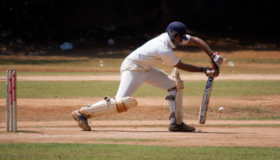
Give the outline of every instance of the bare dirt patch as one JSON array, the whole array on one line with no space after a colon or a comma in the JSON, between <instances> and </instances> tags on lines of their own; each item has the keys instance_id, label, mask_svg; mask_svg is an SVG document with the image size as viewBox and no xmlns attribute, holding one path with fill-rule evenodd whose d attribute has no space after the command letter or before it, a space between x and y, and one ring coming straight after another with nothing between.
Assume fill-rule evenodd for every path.
<instances>
[{"instance_id":1,"label":"bare dirt patch","mask_svg":"<svg viewBox=\"0 0 280 160\"><path fill-rule=\"evenodd\" d=\"M240 121L226 120L219 120L218 116L217 108L210 108L208 115L208 119L205 125L198 125L198 108L201 97L185 97L184 102L184 106L185 123L196 126L196 132L192 133L178 132L169 132L168 129L169 119L168 121L169 111L168 104L162 97L156 98L150 98L136 97L140 105L124 113L94 118L89 120L92 128L92 132L86 132L81 130L71 116L71 112L89 103L94 103L102 99L102 97L97 97L93 98L73 99L18 99L18 133L13 133L5 132L5 99L0 99L0 111L1 115L0 128L0 143L106 143L147 145L170 146L178 147L185 146L241 146L264 147L280 147L280 137L279 135L280 127L268 127L271 125L280 125L280 120L244 120ZM279 97L275 96L267 96L265 97L242 97L230 100L221 98L210 103L215 106L219 103L224 104L229 103L241 107L245 105L259 106L259 108L265 108L265 112L261 116L279 115L278 107L279 101ZM226 118L242 116L255 116L256 114L254 109L250 114L246 113L235 113L230 107L226 107L226 113L220 118ZM263 127L233 127L232 124L239 125L261 125L268 125ZM145 139L142 141L133 141L133 139Z\"/></svg>"},{"instance_id":2,"label":"bare dirt patch","mask_svg":"<svg viewBox=\"0 0 280 160\"><path fill-rule=\"evenodd\" d=\"M92 131L88 132L84 131L77 127L53 127L31 128L26 127L24 128L19 128L19 132L15 133L0 132L0 143L89 143L122 144L145 145L170 146L177 147L200 146L226 146L261 147L280 147L280 139L279 134L280 128L265 128L252 127L246 128L204 127L197 127L197 131L191 133L187 132L169 132L166 127L142 127L136 125L132 127L94 127ZM132 141L134 140L144 139L144 141Z\"/></svg>"},{"instance_id":3,"label":"bare dirt patch","mask_svg":"<svg viewBox=\"0 0 280 160\"><path fill-rule=\"evenodd\" d=\"M222 118L259 117L269 117L274 116L276 117L280 115L279 107L280 101L280 96L274 95L276 96L260 96L248 97L226 98L217 97L213 96L211 100L207 117L209 119L218 120ZM18 99L17 106L18 104L18 121L59 121L72 120L70 113L74 110L78 109L87 105L95 103L103 99L103 97L93 97L91 98L69 99ZM138 102L138 106L129 110L128 112L107 116L97 117L93 120L168 120L170 112L169 111L168 102L162 97L155 97L149 98L139 97L135 97ZM198 115L201 98L200 96L184 96L184 114L186 119L194 120L198 119ZM6 99L0 99L0 115L1 117L0 122L5 122L5 107ZM219 114L217 109L222 105L225 109L225 114ZM218 115L222 116L219 119Z\"/></svg>"}]
</instances>

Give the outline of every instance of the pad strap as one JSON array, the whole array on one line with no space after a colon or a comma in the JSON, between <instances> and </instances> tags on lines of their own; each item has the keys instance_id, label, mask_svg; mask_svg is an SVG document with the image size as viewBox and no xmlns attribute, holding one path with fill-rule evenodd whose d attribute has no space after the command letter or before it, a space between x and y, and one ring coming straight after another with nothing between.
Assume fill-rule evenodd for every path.
<instances>
[{"instance_id":1,"label":"pad strap","mask_svg":"<svg viewBox=\"0 0 280 160\"><path fill-rule=\"evenodd\" d=\"M165 100L175 101L175 95L167 95L165 98Z\"/></svg>"},{"instance_id":2,"label":"pad strap","mask_svg":"<svg viewBox=\"0 0 280 160\"><path fill-rule=\"evenodd\" d=\"M122 98L120 98L115 101L116 105L117 112L119 113L127 111L126 105L124 103Z\"/></svg>"},{"instance_id":3,"label":"pad strap","mask_svg":"<svg viewBox=\"0 0 280 160\"><path fill-rule=\"evenodd\" d=\"M175 87L171 88L167 90L169 92L177 89L176 85Z\"/></svg>"}]
</instances>

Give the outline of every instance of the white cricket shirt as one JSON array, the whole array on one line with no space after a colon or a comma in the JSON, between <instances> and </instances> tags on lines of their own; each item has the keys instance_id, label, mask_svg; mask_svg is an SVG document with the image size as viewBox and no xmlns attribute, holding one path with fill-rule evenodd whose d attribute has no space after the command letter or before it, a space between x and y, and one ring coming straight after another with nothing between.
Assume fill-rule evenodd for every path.
<instances>
[{"instance_id":1,"label":"white cricket shirt","mask_svg":"<svg viewBox=\"0 0 280 160\"><path fill-rule=\"evenodd\" d=\"M128 70L137 70L141 71L145 70L149 70L152 66L165 62L167 65L172 66L176 65L179 61L179 60L174 54L172 50L175 46L171 41L167 33L164 33L147 42L143 45L131 53L124 61L121 67L121 71ZM182 44L186 44L188 41L183 40ZM186 35L189 40L190 36L191 35Z\"/></svg>"}]
</instances>

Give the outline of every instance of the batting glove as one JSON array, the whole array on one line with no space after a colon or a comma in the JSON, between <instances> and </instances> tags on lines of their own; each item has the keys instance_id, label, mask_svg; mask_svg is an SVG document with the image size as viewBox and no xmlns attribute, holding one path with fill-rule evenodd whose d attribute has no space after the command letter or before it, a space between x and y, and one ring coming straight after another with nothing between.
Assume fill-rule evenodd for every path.
<instances>
[{"instance_id":1,"label":"batting glove","mask_svg":"<svg viewBox=\"0 0 280 160\"><path fill-rule=\"evenodd\" d=\"M208 76L209 77L210 76L214 77L218 77L219 75L219 68L213 69L212 69L208 67L201 67L201 72L205 73L207 77Z\"/></svg>"},{"instance_id":2,"label":"batting glove","mask_svg":"<svg viewBox=\"0 0 280 160\"><path fill-rule=\"evenodd\" d=\"M211 60L213 64L214 62L214 64L217 68L221 67L221 66L223 62L223 57L219 55L217 55L214 53L212 53L209 57Z\"/></svg>"}]
</instances>

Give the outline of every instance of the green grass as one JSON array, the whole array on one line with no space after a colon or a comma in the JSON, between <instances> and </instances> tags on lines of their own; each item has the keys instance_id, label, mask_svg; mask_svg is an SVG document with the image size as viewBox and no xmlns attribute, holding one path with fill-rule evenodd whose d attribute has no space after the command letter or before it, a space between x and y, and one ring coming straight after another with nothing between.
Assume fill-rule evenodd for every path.
<instances>
[{"instance_id":1,"label":"green grass","mask_svg":"<svg viewBox=\"0 0 280 160\"><path fill-rule=\"evenodd\" d=\"M1 71L6 70L12 68L18 70L19 75L26 75L25 73L19 73L21 72L34 72L34 76L35 75L39 74L35 72L45 72L44 75L48 75L49 73L56 72L57 76L64 72L65 75L65 73L74 74L80 74L79 72L83 73L84 72L88 72L88 74L91 74L91 72L119 72L123 59L88 59L86 60L0 60ZM0 75L5 75L4 71Z\"/></svg>"},{"instance_id":2,"label":"green grass","mask_svg":"<svg viewBox=\"0 0 280 160\"><path fill-rule=\"evenodd\" d=\"M52 143L48 144L0 144L0 159L6 159L4 160L15 159L53 159L84 159L98 159L96 160L105 159L164 159L168 160L173 159L187 159L194 160L192 159L205 160L213 159L230 160L235 160L239 159L246 160L256 160L260 159L273 160L280 159L280 148L251 147L167 147L151 146L131 145L109 144L59 144Z\"/></svg>"},{"instance_id":3,"label":"green grass","mask_svg":"<svg viewBox=\"0 0 280 160\"><path fill-rule=\"evenodd\" d=\"M227 58L223 65L225 66L231 61L235 63L247 63L264 64L280 64L280 59L265 58L261 58L255 57L257 58ZM205 64L209 63L209 60L207 59L202 59L204 58L199 59L193 58L190 59L189 57L182 57L181 60L186 63L190 63L190 64L195 62L198 63L205 63Z\"/></svg>"},{"instance_id":4,"label":"green grass","mask_svg":"<svg viewBox=\"0 0 280 160\"><path fill-rule=\"evenodd\" d=\"M128 141L132 142L130 141L135 142L147 142L152 141L157 142L155 141L159 141L161 140L151 139L132 139L128 138L124 139L108 138L104 139L97 139L100 141L104 141L119 142L128 142Z\"/></svg>"},{"instance_id":5,"label":"green grass","mask_svg":"<svg viewBox=\"0 0 280 160\"><path fill-rule=\"evenodd\" d=\"M98 81L74 82L17 82L18 88L17 93L19 98L68 98L91 97L100 97L107 96L114 97L118 90L119 82L102 82ZM213 88L212 93L213 96L249 96L272 95L280 95L280 81L216 81ZM185 86L184 95L193 96L202 96L205 88L206 82L202 81L196 82L185 82ZM143 84L133 96L141 97L162 96L166 96L166 91ZM4 98L7 96L5 94L6 86L5 82L0 82L0 98Z\"/></svg>"},{"instance_id":6,"label":"green grass","mask_svg":"<svg viewBox=\"0 0 280 160\"><path fill-rule=\"evenodd\" d=\"M71 75L69 76L74 75L118 75L121 73L117 72L17 72L17 76L59 76L68 75L66 76ZM0 72L0 76L4 76L7 74L4 72Z\"/></svg>"},{"instance_id":7,"label":"green grass","mask_svg":"<svg viewBox=\"0 0 280 160\"><path fill-rule=\"evenodd\" d=\"M212 95L223 96L237 96L235 95L242 96L250 96L269 95L280 95L280 81L216 81L214 84Z\"/></svg>"},{"instance_id":8,"label":"green grass","mask_svg":"<svg viewBox=\"0 0 280 160\"><path fill-rule=\"evenodd\" d=\"M38 56L38 59L35 58L31 59L29 57L23 56L19 57L22 59L12 60L0 60L0 66L2 71L7 69L12 68L19 70L18 75L85 75L100 74L101 71L103 75L104 74L109 74L114 73L119 74L119 70L124 58L128 55L121 53L118 54L114 53L115 54L106 53L100 57L96 56L95 58L96 54L92 55L82 56L83 55L75 56L67 56L57 57L56 59L46 56ZM221 70L221 73L234 74L279 74L280 72L279 67L280 61L279 57L271 58L271 56L265 57L257 57L247 58L249 57L242 58L238 58L239 56L234 57L230 58L226 58L231 52L224 52L222 55L228 60L225 61ZM197 55L195 51L191 56L187 56L181 53L177 55L175 50L175 54L183 61L181 62L187 63L198 66L211 66L207 57L204 53L200 52ZM160 64L155 66L163 70L169 72L174 68L165 64ZM236 65L232 67L227 66L228 61L233 61ZM4 72L0 72L0 76L4 76L6 74ZM100 61L102 61L103 66L100 68ZM269 52L267 53L259 53L262 54L270 54ZM203 57L198 55L203 54ZM189 74L185 72L181 73Z\"/></svg>"},{"instance_id":9,"label":"green grass","mask_svg":"<svg viewBox=\"0 0 280 160\"><path fill-rule=\"evenodd\" d=\"M101 61L106 67L106 64L114 66L115 64L119 64L115 66L118 67L119 67L123 60L124 59L91 59L93 60L88 59L86 60L0 60L0 64L5 66L22 65L33 65L42 66L47 65L66 66L80 66L87 67L96 66L100 66Z\"/></svg>"},{"instance_id":10,"label":"green grass","mask_svg":"<svg viewBox=\"0 0 280 160\"><path fill-rule=\"evenodd\" d=\"M117 93L118 83L116 82L19 82L17 83L18 91L17 89L17 94L19 98L71 98L76 97L74 98L87 97L113 95L113 96ZM4 96L5 92L1 91L0 95L4 98ZM1 83L1 90L4 85L4 83Z\"/></svg>"},{"instance_id":11,"label":"green grass","mask_svg":"<svg viewBox=\"0 0 280 160\"><path fill-rule=\"evenodd\" d=\"M25 64L30 65L51 65L68 64L74 64L81 63L86 61L88 60L0 60L0 64L5 65L27 65Z\"/></svg>"}]
</instances>

